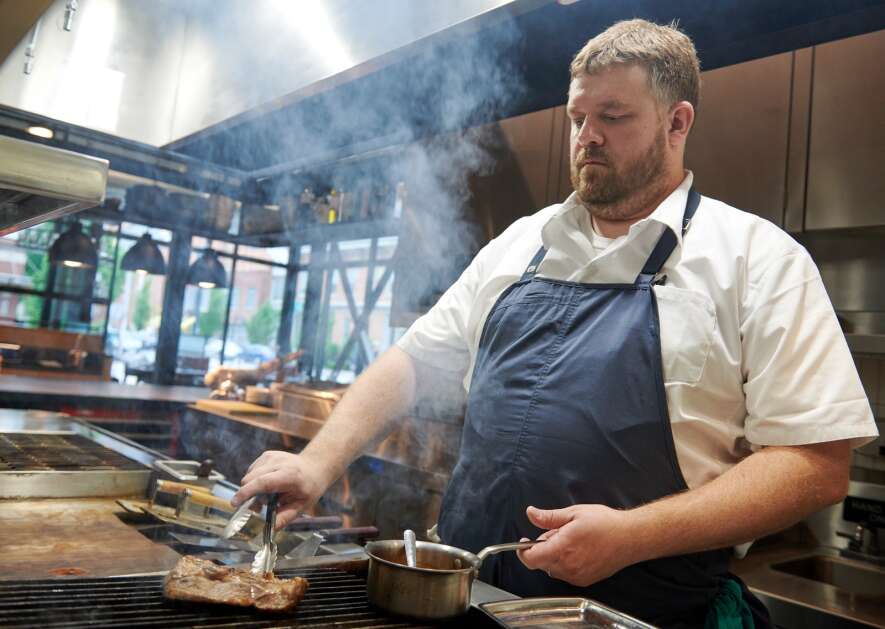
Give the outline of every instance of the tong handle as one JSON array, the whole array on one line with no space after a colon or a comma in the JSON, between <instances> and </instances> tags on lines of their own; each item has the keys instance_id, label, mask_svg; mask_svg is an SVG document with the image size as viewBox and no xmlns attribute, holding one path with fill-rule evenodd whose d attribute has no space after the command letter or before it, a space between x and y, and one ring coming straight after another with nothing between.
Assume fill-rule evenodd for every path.
<instances>
[{"instance_id":1,"label":"tong handle","mask_svg":"<svg viewBox=\"0 0 885 629\"><path fill-rule=\"evenodd\" d=\"M276 515L279 499L279 494L273 492L269 498L266 509L266 516L263 541L265 545L272 543L273 539L273 534L275 527Z\"/></svg>"},{"instance_id":2,"label":"tong handle","mask_svg":"<svg viewBox=\"0 0 885 629\"><path fill-rule=\"evenodd\" d=\"M228 513L232 513L234 509L228 500L223 499L213 495L201 492L196 492L188 488L180 492L185 495L190 503L212 508Z\"/></svg>"},{"instance_id":3,"label":"tong handle","mask_svg":"<svg viewBox=\"0 0 885 629\"><path fill-rule=\"evenodd\" d=\"M176 495L182 493L185 489L190 490L195 493L199 493L211 495L212 493L209 489L200 485L158 479L156 482L156 491L159 492L174 494Z\"/></svg>"}]
</instances>

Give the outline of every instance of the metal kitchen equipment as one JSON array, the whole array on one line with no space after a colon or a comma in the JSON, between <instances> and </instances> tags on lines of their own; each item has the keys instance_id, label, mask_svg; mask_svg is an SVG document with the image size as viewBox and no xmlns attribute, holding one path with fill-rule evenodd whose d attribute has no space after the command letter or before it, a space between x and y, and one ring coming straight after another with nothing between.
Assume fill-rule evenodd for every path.
<instances>
[{"instance_id":1,"label":"metal kitchen equipment","mask_svg":"<svg viewBox=\"0 0 885 629\"><path fill-rule=\"evenodd\" d=\"M416 546L417 542L415 532L408 528L404 533L404 538L406 562L408 566L413 568L416 567L416 560L417 550Z\"/></svg>"},{"instance_id":2,"label":"metal kitchen equipment","mask_svg":"<svg viewBox=\"0 0 885 629\"><path fill-rule=\"evenodd\" d=\"M108 174L108 161L38 143L0 136L0 237L42 222L98 205L104 201Z\"/></svg>"},{"instance_id":3,"label":"metal kitchen equipment","mask_svg":"<svg viewBox=\"0 0 885 629\"><path fill-rule=\"evenodd\" d=\"M293 383L279 383L274 385L274 405L278 411L278 418L282 425L304 421L317 423L318 427L329 417L334 407L342 397L347 387L336 383L314 382L309 385L305 385Z\"/></svg>"},{"instance_id":4,"label":"metal kitchen equipment","mask_svg":"<svg viewBox=\"0 0 885 629\"><path fill-rule=\"evenodd\" d=\"M56 498L145 495L151 478L151 456L139 445L95 426L55 413L10 411L0 416L0 498Z\"/></svg>"},{"instance_id":5,"label":"metal kitchen equipment","mask_svg":"<svg viewBox=\"0 0 885 629\"><path fill-rule=\"evenodd\" d=\"M285 559L291 560L297 562L305 560L311 557L315 556L320 547L325 540L324 536L318 533L314 532L304 541L288 553L282 553Z\"/></svg>"},{"instance_id":6,"label":"metal kitchen equipment","mask_svg":"<svg viewBox=\"0 0 885 629\"><path fill-rule=\"evenodd\" d=\"M409 567L406 563L404 540L386 540L367 543L365 551L369 557L368 576L368 599L373 605L399 615L430 620L440 620L455 617L466 613L470 606L472 586L484 559L491 554L528 548L542 541L538 540L502 544L486 547L476 554L447 545L421 541L417 542L416 568Z\"/></svg>"},{"instance_id":7,"label":"metal kitchen equipment","mask_svg":"<svg viewBox=\"0 0 885 629\"><path fill-rule=\"evenodd\" d=\"M270 496L267 504L265 522L263 533L263 545L254 558L251 569L254 574L266 576L272 574L277 558L277 546L274 541L274 533L276 518L276 513L279 500L279 495L275 493Z\"/></svg>"},{"instance_id":8,"label":"metal kitchen equipment","mask_svg":"<svg viewBox=\"0 0 885 629\"><path fill-rule=\"evenodd\" d=\"M211 488L217 481L225 480L225 476L211 468L211 461L207 462L201 462L190 460L171 460L165 459L155 461L154 466L157 470L170 476L179 482L195 484Z\"/></svg>"},{"instance_id":9,"label":"metal kitchen equipment","mask_svg":"<svg viewBox=\"0 0 885 629\"><path fill-rule=\"evenodd\" d=\"M503 627L519 627L523 629L538 629L556 627L567 629L654 629L653 626L604 606L588 599L560 597L542 597L484 603L479 605L480 609L491 616Z\"/></svg>"},{"instance_id":10,"label":"metal kitchen equipment","mask_svg":"<svg viewBox=\"0 0 885 629\"><path fill-rule=\"evenodd\" d=\"M249 498L238 507L224 527L222 535L223 539L229 539L241 531L252 516L252 512L251 508L257 499L257 495Z\"/></svg>"},{"instance_id":11,"label":"metal kitchen equipment","mask_svg":"<svg viewBox=\"0 0 885 629\"><path fill-rule=\"evenodd\" d=\"M121 577L0 581L0 616L4 629L13 629L38 626L42 629L68 628L73 626L100 629L107 627L171 627L220 626L242 629L273 626L374 628L405 629L427 627L427 622L408 622L371 607L365 597L366 582L359 572L365 561L355 561L353 570L345 563L340 567L279 570L277 576L284 578L299 576L307 578L310 584L303 601L290 613L269 615L258 610L224 605L184 604L163 599L163 575L127 576ZM477 609L473 609L467 619L467 626L476 628L495 627L496 623Z\"/></svg>"}]
</instances>

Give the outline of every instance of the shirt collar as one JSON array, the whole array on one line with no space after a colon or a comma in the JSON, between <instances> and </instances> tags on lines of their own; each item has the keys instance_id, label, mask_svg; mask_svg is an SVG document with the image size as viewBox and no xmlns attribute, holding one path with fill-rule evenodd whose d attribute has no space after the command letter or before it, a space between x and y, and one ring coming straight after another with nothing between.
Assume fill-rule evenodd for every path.
<instances>
[{"instance_id":1,"label":"shirt collar","mask_svg":"<svg viewBox=\"0 0 885 629\"><path fill-rule=\"evenodd\" d=\"M682 224L689 191L693 182L693 175L692 171L686 171L685 177L678 187L647 217L636 222L630 227L629 234L633 233L651 222L662 224L670 228L676 236L678 244L682 245ZM578 213L587 211L578 198L574 191L562 204L546 223L542 230L542 240L545 247L549 250L555 241L551 228L551 223L564 220L576 225L580 224Z\"/></svg>"}]
</instances>

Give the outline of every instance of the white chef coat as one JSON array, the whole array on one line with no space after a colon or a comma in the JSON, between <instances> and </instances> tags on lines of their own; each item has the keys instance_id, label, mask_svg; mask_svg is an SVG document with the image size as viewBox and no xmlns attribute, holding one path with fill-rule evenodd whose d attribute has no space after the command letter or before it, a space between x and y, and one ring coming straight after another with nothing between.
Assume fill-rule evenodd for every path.
<instances>
[{"instance_id":1,"label":"white chef coat","mask_svg":"<svg viewBox=\"0 0 885 629\"><path fill-rule=\"evenodd\" d=\"M663 368L667 401L678 460L688 486L692 489L718 476L760 446L809 444L850 438L856 447L876 437L877 428L857 371L816 267L806 250L771 222L703 196L684 239L681 230L682 217L693 176L689 171L680 186L649 216L632 225L627 235L610 241L595 234L589 214L573 193L567 200L520 219L482 249L469 266L432 309L413 324L397 344L416 360L462 374L468 390L483 324L500 294L520 277L542 243L548 251L536 274L540 277L586 283L633 283L663 230L669 227L677 236L677 247L663 268L667 283L654 287L659 309Z\"/></svg>"}]
</instances>

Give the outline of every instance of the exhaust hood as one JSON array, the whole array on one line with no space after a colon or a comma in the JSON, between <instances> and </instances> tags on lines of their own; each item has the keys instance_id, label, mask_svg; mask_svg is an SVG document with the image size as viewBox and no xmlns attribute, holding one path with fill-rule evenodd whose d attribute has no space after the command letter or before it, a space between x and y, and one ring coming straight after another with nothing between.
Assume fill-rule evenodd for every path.
<instances>
[{"instance_id":1,"label":"exhaust hood","mask_svg":"<svg viewBox=\"0 0 885 629\"><path fill-rule=\"evenodd\" d=\"M108 174L108 161L38 143L0 136L0 237L5 235L71 213L101 204L104 200Z\"/></svg>"}]
</instances>

